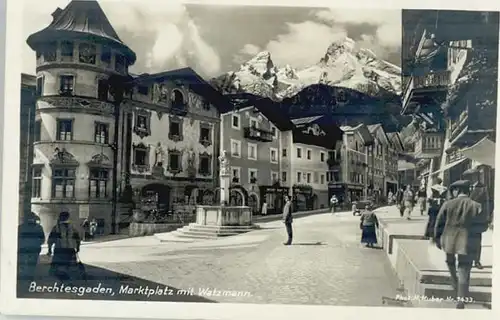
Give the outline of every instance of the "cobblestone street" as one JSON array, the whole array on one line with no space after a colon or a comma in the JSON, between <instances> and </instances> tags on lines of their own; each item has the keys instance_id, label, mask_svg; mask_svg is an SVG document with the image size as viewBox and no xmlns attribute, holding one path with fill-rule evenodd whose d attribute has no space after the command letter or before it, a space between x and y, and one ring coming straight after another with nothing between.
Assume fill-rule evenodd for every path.
<instances>
[{"instance_id":1,"label":"cobblestone street","mask_svg":"<svg viewBox=\"0 0 500 320\"><path fill-rule=\"evenodd\" d=\"M284 247L285 231L282 222L263 223L262 229L248 234L217 240L210 240L191 243L161 243L153 237L128 239L83 246L81 256L83 261L92 265L152 282L185 289L194 288L194 294L199 294L200 288L208 288L250 292L251 296L204 297L220 302L272 303L283 304L315 304L377 306L382 304L382 296L395 297L398 282L382 250L364 248L360 243L359 217L353 217L348 212L335 215L325 214L298 219L294 223L294 245Z\"/></svg>"}]
</instances>

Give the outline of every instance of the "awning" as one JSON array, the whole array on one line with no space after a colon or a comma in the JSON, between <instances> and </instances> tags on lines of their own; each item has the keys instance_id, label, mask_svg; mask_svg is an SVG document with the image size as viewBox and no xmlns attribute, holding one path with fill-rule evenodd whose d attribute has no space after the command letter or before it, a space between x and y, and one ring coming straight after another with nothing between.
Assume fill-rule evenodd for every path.
<instances>
[{"instance_id":1,"label":"awning","mask_svg":"<svg viewBox=\"0 0 500 320\"><path fill-rule=\"evenodd\" d=\"M434 172L431 173L430 176L443 172L450 169L455 166L467 160L467 158L462 158L462 159L455 161L451 163L445 165L438 170Z\"/></svg>"},{"instance_id":2,"label":"awning","mask_svg":"<svg viewBox=\"0 0 500 320\"><path fill-rule=\"evenodd\" d=\"M473 160L485 165L489 166L493 168L495 167L495 142L491 141L488 137L484 137L483 139L478 142L474 145L470 147L462 149L461 152L466 158Z\"/></svg>"}]
</instances>

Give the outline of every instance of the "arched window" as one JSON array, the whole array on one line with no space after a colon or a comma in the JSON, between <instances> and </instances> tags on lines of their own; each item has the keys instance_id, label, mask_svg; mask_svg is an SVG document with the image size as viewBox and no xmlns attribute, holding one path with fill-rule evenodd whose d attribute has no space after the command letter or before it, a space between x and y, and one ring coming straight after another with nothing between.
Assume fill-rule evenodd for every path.
<instances>
[{"instance_id":1,"label":"arched window","mask_svg":"<svg viewBox=\"0 0 500 320\"><path fill-rule=\"evenodd\" d=\"M180 90L174 89L172 92L172 107L176 108L177 109L183 109L184 107L185 102L184 101L184 96L182 92Z\"/></svg>"}]
</instances>

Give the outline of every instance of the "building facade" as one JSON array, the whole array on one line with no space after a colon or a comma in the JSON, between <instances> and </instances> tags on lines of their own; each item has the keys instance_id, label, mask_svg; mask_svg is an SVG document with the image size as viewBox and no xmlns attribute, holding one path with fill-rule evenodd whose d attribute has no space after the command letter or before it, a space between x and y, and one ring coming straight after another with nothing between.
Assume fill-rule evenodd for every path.
<instances>
[{"instance_id":1,"label":"building facade","mask_svg":"<svg viewBox=\"0 0 500 320\"><path fill-rule=\"evenodd\" d=\"M414 155L417 160L426 160L420 179L426 181L428 189L436 177L442 179L446 185L463 177L463 173L473 166L473 161L464 157L460 150L472 146L484 138L494 140L496 126L498 55L498 23L499 17L497 12L436 11L431 14L425 11L417 11L403 13L404 37L404 49L406 59L402 66L406 84L403 93L403 114L413 115L417 120L418 127L414 141ZM405 15L412 15L411 19L406 19ZM460 19L461 23L457 26L456 20Z\"/></svg>"},{"instance_id":2,"label":"building facade","mask_svg":"<svg viewBox=\"0 0 500 320\"><path fill-rule=\"evenodd\" d=\"M37 192L38 184L34 183L35 190L32 191L32 182L31 175L33 156L33 149L32 147L33 141L36 106L36 77L31 75L23 74L21 76L21 93L20 116L20 134L19 191L19 222L21 223L24 215L31 210L31 194Z\"/></svg>"},{"instance_id":3,"label":"building facade","mask_svg":"<svg viewBox=\"0 0 500 320\"><path fill-rule=\"evenodd\" d=\"M53 13L53 21L48 27L30 36L27 41L30 46L36 53L37 60L36 69L38 99L36 114L33 169L33 179L39 187L32 194L32 210L40 216L42 225L46 234L56 222L59 212L69 211L73 222L91 216L98 219L100 227L104 233L110 232L111 193L112 168L114 123L114 105L111 100L107 79L113 75L127 75L129 66L135 62L136 56L118 37L97 2L86 2L72 1L64 10L58 9ZM89 15L93 15L92 24L84 25L76 22L86 21Z\"/></svg>"},{"instance_id":4,"label":"building facade","mask_svg":"<svg viewBox=\"0 0 500 320\"><path fill-rule=\"evenodd\" d=\"M348 126L340 127L343 132L342 140L338 143L329 160L329 169L328 182L331 197L334 193L341 202L349 203L361 199L368 194L368 150L374 141L366 125L360 124L354 127Z\"/></svg>"},{"instance_id":5,"label":"building facade","mask_svg":"<svg viewBox=\"0 0 500 320\"><path fill-rule=\"evenodd\" d=\"M339 128L333 123L322 116L311 116L313 117L297 118L292 120L295 128L292 130L291 137L287 142L291 142L288 153L289 157L289 174L292 191L292 195L296 205L297 210L328 208L331 195L329 191L329 160L331 155L335 153L335 147L342 138L342 134Z\"/></svg>"},{"instance_id":6,"label":"building facade","mask_svg":"<svg viewBox=\"0 0 500 320\"><path fill-rule=\"evenodd\" d=\"M36 86L37 96L33 140L32 190L31 210L40 216L42 226L47 234L56 222L59 212L68 211L73 222L90 217L98 219L98 233L106 234L115 231L115 226L120 222L116 203L120 201L140 211L146 205L160 212L171 211L188 204L213 202L215 190L214 178L217 174L217 159L219 148L219 108L229 108L223 97L189 68L153 75L129 76L128 69L136 60L136 54L121 41L96 1L71 1L65 9L57 9L53 14L53 20L48 27L30 36L26 41L36 53Z\"/></svg>"},{"instance_id":7,"label":"building facade","mask_svg":"<svg viewBox=\"0 0 500 320\"><path fill-rule=\"evenodd\" d=\"M120 186L122 190L132 189L134 202L156 208L161 215L170 212L191 212L196 204L214 204L218 169L220 121L219 117L220 95L209 87L192 69L186 68L162 73L139 76L134 79L131 93L122 103L122 113L120 117L120 139L118 151L119 157Z\"/></svg>"},{"instance_id":8,"label":"building facade","mask_svg":"<svg viewBox=\"0 0 500 320\"><path fill-rule=\"evenodd\" d=\"M275 124L260 111L258 101L249 106L239 104L236 110L221 114L220 149L226 151L229 158L232 184L230 194L230 204L235 205L247 205L253 208L253 213L259 213L265 200L267 204L268 212L279 211L282 207L282 200L268 195L267 190L280 187L281 157L280 153L281 147L281 132Z\"/></svg>"}]
</instances>

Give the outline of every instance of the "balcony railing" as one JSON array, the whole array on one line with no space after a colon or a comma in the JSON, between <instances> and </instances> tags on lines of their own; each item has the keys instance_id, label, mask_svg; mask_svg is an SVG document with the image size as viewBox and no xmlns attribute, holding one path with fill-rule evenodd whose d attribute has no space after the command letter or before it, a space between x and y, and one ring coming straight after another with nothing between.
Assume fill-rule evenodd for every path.
<instances>
[{"instance_id":1,"label":"balcony railing","mask_svg":"<svg viewBox=\"0 0 500 320\"><path fill-rule=\"evenodd\" d=\"M252 126L253 127L248 127L244 128L244 137L248 139L255 140L263 142L272 142L273 140L273 134L272 132L257 128Z\"/></svg>"},{"instance_id":2,"label":"balcony railing","mask_svg":"<svg viewBox=\"0 0 500 320\"><path fill-rule=\"evenodd\" d=\"M451 72L447 70L429 73L425 75L419 76L412 76L405 89L403 103L404 107L410 102L409 100L412 94L415 90L428 89L437 88L435 89L447 88L451 83Z\"/></svg>"},{"instance_id":3,"label":"balcony railing","mask_svg":"<svg viewBox=\"0 0 500 320\"><path fill-rule=\"evenodd\" d=\"M441 155L442 148L444 143L444 133L440 132L421 132L419 138L415 144L415 158L421 159L437 157Z\"/></svg>"}]
</instances>

